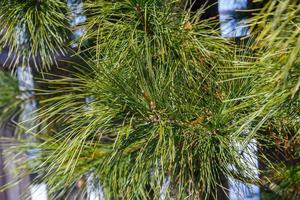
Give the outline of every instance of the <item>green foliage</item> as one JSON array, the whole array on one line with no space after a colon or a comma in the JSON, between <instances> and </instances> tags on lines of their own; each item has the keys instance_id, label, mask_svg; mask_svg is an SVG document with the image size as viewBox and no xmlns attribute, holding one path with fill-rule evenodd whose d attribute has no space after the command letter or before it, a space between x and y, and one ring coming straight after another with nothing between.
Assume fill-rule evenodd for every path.
<instances>
[{"instance_id":1,"label":"green foliage","mask_svg":"<svg viewBox=\"0 0 300 200\"><path fill-rule=\"evenodd\" d=\"M299 199L300 195L299 191L300 185L300 169L299 164L296 164L292 166L286 166L282 164L278 164L276 172L269 177L271 177L269 185L269 191L263 193L263 198L266 199L276 199L280 200L285 199L290 199L294 200Z\"/></svg>"},{"instance_id":2,"label":"green foliage","mask_svg":"<svg viewBox=\"0 0 300 200\"><path fill-rule=\"evenodd\" d=\"M66 52L66 46L70 32L68 28L68 15L66 15L68 11L67 5L61 1L53 0L28 0L24 1L20 0L2 0L0 3L0 30L2 30L0 33L1 38L0 43L1 48L8 47L10 56L14 59L13 66L20 63L27 66L31 59L37 68L41 67L48 68L50 65L55 63L55 56L60 55L64 55Z\"/></svg>"},{"instance_id":3,"label":"green foliage","mask_svg":"<svg viewBox=\"0 0 300 200\"><path fill-rule=\"evenodd\" d=\"M251 43L248 47L254 54L253 62L247 66L236 67L232 74L237 78L242 80L246 77L251 77L251 88L248 94L244 94L234 100L240 100L237 104L230 108L228 112L232 112L236 113L240 126L236 132L241 133L246 127L251 130L249 137L258 132L265 135L269 138L273 138L278 151L277 154L284 154L284 160L280 160L280 165L273 163L268 163L267 172L272 171L273 175L268 176L272 181L278 184L274 190L276 194L280 194L281 197L294 198L299 198L298 190L297 173L295 163L299 162L300 158L295 152L299 147L300 131L300 92L299 88L300 84L300 34L299 30L300 20L300 6L298 1L287 0L281 1L268 1L260 13L249 20L251 31L250 39ZM277 173L281 175L272 176ZM223 70L228 73L228 70Z\"/></svg>"},{"instance_id":4,"label":"green foliage","mask_svg":"<svg viewBox=\"0 0 300 200\"><path fill-rule=\"evenodd\" d=\"M251 36L253 41L250 47L255 54L255 62L247 66L237 67L234 73L236 77L253 77L251 91L246 95L242 96L238 99L242 100L238 106L232 108L230 111L236 111L243 114L239 116L241 125L240 131L247 127L253 127L253 132L257 131L268 119L278 122L286 121L297 126L299 130L299 112L300 94L299 90L300 82L300 35L299 29L300 19L299 15L300 9L300 5L295 1L286 0L284 1L269 1L258 16L251 18L249 22L252 29ZM245 112L241 112L242 108Z\"/></svg>"},{"instance_id":5,"label":"green foliage","mask_svg":"<svg viewBox=\"0 0 300 200\"><path fill-rule=\"evenodd\" d=\"M199 21L199 13L193 14L178 7L176 2L164 1L120 1L116 2L96 1L87 4L89 16L85 25L86 33L82 39L92 41L90 48L86 50L92 56L87 60L89 64L86 69L78 69L84 73L72 73L71 77L56 78L47 82L51 89L38 95L50 95L47 99L40 102L42 107L37 115L37 124L43 124L40 138L43 142L38 147L43 153L39 158L42 165L36 168L46 181L53 196L57 197L59 191L66 190L81 177L91 173L99 179L106 192L107 197L121 197L127 199L158 199L162 185L168 176L171 181L166 196L181 199L188 197L198 199L215 197L222 184L222 177L233 176L243 180L256 180L250 167L242 161L242 156L238 148L233 142L243 141L243 136L233 136L227 125L232 123L232 117L224 112L231 103L222 103L226 99L235 98L240 92L236 87L243 88L247 85L232 81L220 83L221 77L219 72L222 67L233 65L231 58L234 53L234 45L219 36L218 31L211 28L216 25L210 21ZM93 101L89 103L84 102L85 97L92 97Z\"/></svg>"},{"instance_id":6,"label":"green foliage","mask_svg":"<svg viewBox=\"0 0 300 200\"><path fill-rule=\"evenodd\" d=\"M40 149L40 154L20 168L39 174L38 179L47 183L51 199L62 199L77 185L80 195L86 195L86 182L91 176L96 188L102 185L107 199L158 199L164 183L170 178L170 184L166 191L167 198L182 199L216 199L223 186L224 178L231 177L250 183L260 183L252 167L244 160L241 152L250 154L246 147L253 138L260 140L260 147L277 146L286 153L290 149L296 149L300 127L299 92L300 79L299 40L300 6L293 0L270 1L260 14L251 19L249 27L254 27L247 43L240 47L221 37L213 20L200 20L202 9L195 13L181 7L183 1L153 0L121 0L117 1L87 0L84 5L87 22L79 26L86 31L78 41L79 47L76 55L86 62L72 68L64 68L62 74L51 75L44 73L35 97L39 102L40 108L33 116L34 126L25 131L38 139L34 141L20 140L18 145L11 147L13 152L25 152L31 149ZM0 1L0 28L4 28L0 42L2 46L9 46L26 64L31 56L41 57L43 67L47 67L54 62L53 56L65 52L69 34L66 4L58 0L40 1L16 1ZM282 196L295 192L290 189L298 185L298 167L283 164L282 171L276 169L263 151L261 157L266 162L269 179L277 184ZM0 72L0 109L9 109L19 104L16 80ZM18 43L20 27L24 28L27 40Z\"/></svg>"},{"instance_id":7,"label":"green foliage","mask_svg":"<svg viewBox=\"0 0 300 200\"><path fill-rule=\"evenodd\" d=\"M277 192L283 196L289 197L295 199L300 198L300 194L299 190L300 186L300 165L294 165L296 166L282 168L281 167L282 171L277 178L280 179L281 179L279 186L279 188Z\"/></svg>"},{"instance_id":8,"label":"green foliage","mask_svg":"<svg viewBox=\"0 0 300 200\"><path fill-rule=\"evenodd\" d=\"M0 71L0 121L0 125L14 115L17 111L17 109L21 100L18 98L19 92L17 80L11 75L7 73Z\"/></svg>"}]
</instances>

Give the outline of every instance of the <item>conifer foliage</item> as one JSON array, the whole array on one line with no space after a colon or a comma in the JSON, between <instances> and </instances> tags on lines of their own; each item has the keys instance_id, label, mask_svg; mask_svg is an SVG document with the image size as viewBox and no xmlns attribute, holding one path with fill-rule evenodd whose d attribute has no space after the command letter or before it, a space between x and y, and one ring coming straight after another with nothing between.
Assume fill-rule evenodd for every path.
<instances>
[{"instance_id":1,"label":"conifer foliage","mask_svg":"<svg viewBox=\"0 0 300 200\"><path fill-rule=\"evenodd\" d=\"M48 68L55 63L54 56L63 55L67 53L66 45L70 34L69 21L68 9L67 4L62 1L52 0L28 0L24 1L20 0L4 0L0 2L0 28L1 26L0 35L0 44L2 48L8 47L10 56L12 57L12 61L9 63L12 67L20 64L27 66L31 61L31 65L39 69L43 69Z\"/></svg>"},{"instance_id":2,"label":"conifer foliage","mask_svg":"<svg viewBox=\"0 0 300 200\"><path fill-rule=\"evenodd\" d=\"M233 41L221 37L215 19L200 19L206 8L193 12L188 7L192 4L187 1L153 0L121 0L117 1L93 0L83 1L86 22L75 27L84 30L82 36L73 42L69 22L71 14L66 2L58 0L4 1L0 1L0 46L9 47L19 65L35 64L36 88L34 97L40 104L33 117L32 127L24 128L22 121L14 122L20 133L32 137L17 137L19 142L11 144L7 153L14 154L25 153L36 148L39 152L22 164L18 173L37 174L36 181L47 183L49 199L64 199L77 187L78 198L86 198L91 187L104 193L105 199L160 199L164 197L168 199L219 199L222 191L228 192L226 179L231 177L247 183L256 184L278 196L296 199L300 182L299 173L299 157L300 105L299 43L300 7L295 0L269 1L259 14L249 20L250 33L244 45L236 45ZM0 72L0 123L16 117L24 100L19 98L23 94L18 89L13 66L11 74ZM247 148L253 140L257 140L261 149L273 148L285 157L281 162L272 160L269 151L260 150L259 159L266 167L260 170L260 180L253 168L255 164L253 160L245 158L245 154L252 155L254 150ZM59 54L69 53L77 62L66 62L58 67L54 65ZM69 47L76 42L76 49ZM19 41L21 29L23 40Z\"/></svg>"}]
</instances>

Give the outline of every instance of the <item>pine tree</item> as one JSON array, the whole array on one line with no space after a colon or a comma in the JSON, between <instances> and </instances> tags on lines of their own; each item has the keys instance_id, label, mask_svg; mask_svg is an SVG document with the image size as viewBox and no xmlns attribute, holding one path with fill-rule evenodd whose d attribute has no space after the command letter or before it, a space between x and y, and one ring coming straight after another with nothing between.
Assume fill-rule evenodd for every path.
<instances>
[{"instance_id":1,"label":"pine tree","mask_svg":"<svg viewBox=\"0 0 300 200\"><path fill-rule=\"evenodd\" d=\"M0 5L0 44L3 49L9 47L11 73L0 71L0 123L12 119L17 133L7 152L13 155L23 154L32 155L20 164L15 182L23 175L36 174L35 182L47 183L49 199L65 199L76 189L76 199L87 199L92 189L99 196L104 195L106 199L220 199L221 191L228 194L227 178L231 177L243 182L259 185L262 189L277 197L295 199L299 198L299 174L300 92L299 41L300 7L296 0L271 1L248 21L250 33L238 46L233 40L220 37L217 18L203 19L205 7L195 10L191 1L147 0L121 0L117 1L85 0L82 10L87 19L79 23L71 23L74 11L78 14L81 10L72 9L65 1L55 0L1 0ZM34 66L36 88L28 98L23 98L26 91L19 90L15 74L17 66ZM22 121L17 119L26 102L33 99L38 102L38 108L30 118ZM257 164L251 159L244 156L253 154L253 149L249 148L254 139L258 141L261 168L259 178L253 167ZM81 33L79 38L71 33L77 30Z\"/></svg>"}]
</instances>

